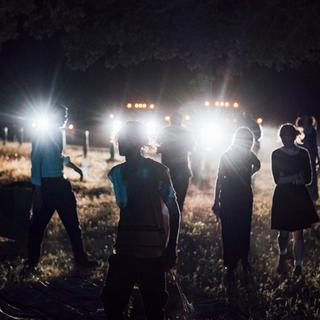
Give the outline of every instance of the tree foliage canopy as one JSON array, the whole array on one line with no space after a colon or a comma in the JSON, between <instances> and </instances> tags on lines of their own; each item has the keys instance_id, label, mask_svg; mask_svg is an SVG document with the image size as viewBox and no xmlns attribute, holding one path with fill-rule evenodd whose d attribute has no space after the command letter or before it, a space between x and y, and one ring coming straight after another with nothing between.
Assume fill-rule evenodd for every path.
<instances>
[{"instance_id":1,"label":"tree foliage canopy","mask_svg":"<svg viewBox=\"0 0 320 320\"><path fill-rule=\"evenodd\" d=\"M0 9L0 45L25 33L39 39L49 36L55 35L61 38L68 65L75 69L85 69L100 59L104 59L106 67L126 66L152 59L167 60L174 58L183 59L190 68L210 72L220 65L238 69L258 65L277 68L296 67L305 62L320 62L320 2L316 0L261 0L257 1L247 0L65 0L7 0L1 2Z\"/></svg>"}]
</instances>

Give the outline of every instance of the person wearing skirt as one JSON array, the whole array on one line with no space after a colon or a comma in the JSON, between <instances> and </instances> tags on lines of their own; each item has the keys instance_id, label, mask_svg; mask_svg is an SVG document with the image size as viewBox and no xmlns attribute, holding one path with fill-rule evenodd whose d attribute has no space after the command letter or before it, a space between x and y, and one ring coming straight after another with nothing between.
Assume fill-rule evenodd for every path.
<instances>
[{"instance_id":1,"label":"person wearing skirt","mask_svg":"<svg viewBox=\"0 0 320 320\"><path fill-rule=\"evenodd\" d=\"M302 271L303 243L303 230L310 227L319 220L309 193L307 187L312 181L312 174L309 154L307 150L297 146L295 141L300 132L291 124L283 124L280 129L280 136L283 146L272 153L272 172L276 186L273 198L271 222L271 228L279 231L278 239L280 256L279 258L278 273L283 274L287 273L286 256L290 231L293 233L294 243L295 275L300 275Z\"/></svg>"},{"instance_id":2,"label":"person wearing skirt","mask_svg":"<svg viewBox=\"0 0 320 320\"><path fill-rule=\"evenodd\" d=\"M250 247L250 238L252 213L253 195L251 185L251 178L254 173L260 169L260 162L256 156L251 150L254 142L254 137L249 128L241 127L235 133L232 144L226 152L221 157L216 184L215 199L213 212L221 219L223 247L223 255L227 281L234 281L234 271L239 261L241 261L245 272L250 272L250 267L248 258Z\"/></svg>"}]
</instances>

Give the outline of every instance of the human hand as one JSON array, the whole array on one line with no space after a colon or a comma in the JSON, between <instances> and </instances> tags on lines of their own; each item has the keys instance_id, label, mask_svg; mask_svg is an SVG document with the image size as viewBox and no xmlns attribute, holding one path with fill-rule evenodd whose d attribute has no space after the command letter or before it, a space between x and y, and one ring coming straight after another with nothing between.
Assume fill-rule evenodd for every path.
<instances>
[{"instance_id":1,"label":"human hand","mask_svg":"<svg viewBox=\"0 0 320 320\"><path fill-rule=\"evenodd\" d=\"M213 213L215 214L217 218L220 218L221 216L221 206L220 202L215 202L212 208Z\"/></svg>"},{"instance_id":2,"label":"human hand","mask_svg":"<svg viewBox=\"0 0 320 320\"><path fill-rule=\"evenodd\" d=\"M177 261L177 257L176 248L173 248L167 247L164 252L163 256L162 257L164 269L166 271L168 271L176 266Z\"/></svg>"}]
</instances>

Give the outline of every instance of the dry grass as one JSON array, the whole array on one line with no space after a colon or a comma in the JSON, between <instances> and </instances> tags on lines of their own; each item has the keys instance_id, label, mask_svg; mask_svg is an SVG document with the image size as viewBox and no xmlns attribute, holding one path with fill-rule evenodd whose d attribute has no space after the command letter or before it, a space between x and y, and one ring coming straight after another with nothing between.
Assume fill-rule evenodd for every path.
<instances>
[{"instance_id":1,"label":"dry grass","mask_svg":"<svg viewBox=\"0 0 320 320\"><path fill-rule=\"evenodd\" d=\"M251 258L254 270L252 277L248 279L243 277L239 271L236 289L228 293L222 282L223 267L220 228L219 224L211 212L213 192L214 173L211 172L206 186L200 188L191 184L186 202L179 245L179 260L178 271L184 288L190 300L212 299L237 306L244 318L249 319L320 319L320 272L319 267L320 259L319 250L320 234L317 226L306 232L306 249L304 269L304 276L298 279L292 277L282 278L275 273L277 258L277 246L276 233L270 230L270 214L272 194L274 186L269 166L270 146L261 153L262 167L256 178L254 188L255 192L254 215L252 229L252 243ZM78 201L78 211L88 252L99 261L99 267L93 272L85 276L95 281L101 280L107 271L107 258L111 253L114 240L114 232L118 217L118 210L115 204L110 182L106 178L106 173L112 166L106 162L107 154L105 150L94 150L89 153L88 163L88 172L85 182L79 182L77 176L69 170L65 172L72 182ZM53 216L44 245L44 252L41 264L41 280L48 280L59 277L66 277L71 272L72 258L70 245L62 225L57 216ZM19 149L16 145L0 149L0 183L28 178L31 170L28 158L29 145ZM18 252L12 251L0 265L0 286L7 286L17 281L17 266L21 265L22 257ZM80 148L70 147L67 151L76 164L84 165ZM232 319L224 315L223 319ZM217 163L213 162L213 168Z\"/></svg>"}]
</instances>

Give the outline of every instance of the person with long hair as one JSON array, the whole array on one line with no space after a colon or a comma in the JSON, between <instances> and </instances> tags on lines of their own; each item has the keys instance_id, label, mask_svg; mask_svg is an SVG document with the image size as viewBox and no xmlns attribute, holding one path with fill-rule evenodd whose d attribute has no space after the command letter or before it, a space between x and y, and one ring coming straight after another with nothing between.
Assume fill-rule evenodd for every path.
<instances>
[{"instance_id":1,"label":"person with long hair","mask_svg":"<svg viewBox=\"0 0 320 320\"><path fill-rule=\"evenodd\" d=\"M287 268L286 259L289 234L292 231L294 240L294 254L295 264L294 275L300 275L302 271L303 245L303 229L311 227L311 225L319 220L306 186L312 182L312 174L309 154L307 150L298 146L296 143L297 136L301 133L291 124L285 124L281 126L279 134L283 144L283 146L275 150L272 154L272 172L276 186L273 198L271 224L271 228L279 231L278 241L280 257L277 271L281 274L287 274Z\"/></svg>"},{"instance_id":2,"label":"person with long hair","mask_svg":"<svg viewBox=\"0 0 320 320\"><path fill-rule=\"evenodd\" d=\"M223 247L223 255L226 272L227 280L234 281L234 271L240 259L245 273L249 272L251 269L249 262L250 240L251 224L253 204L253 194L251 186L251 181L252 175L260 169L260 161L252 150L254 142L254 137L252 131L246 127L241 127L235 132L232 144L222 156L220 162L216 184L215 197L213 212L221 219Z\"/></svg>"},{"instance_id":3,"label":"person with long hair","mask_svg":"<svg viewBox=\"0 0 320 320\"><path fill-rule=\"evenodd\" d=\"M302 146L308 150L311 162L312 174L312 181L308 188L309 192L315 205L319 197L318 184L317 169L319 165L320 160L319 156L317 140L316 119L311 116L301 116L303 117L298 117L296 121L296 125L303 130L303 134L300 143Z\"/></svg>"}]
</instances>

